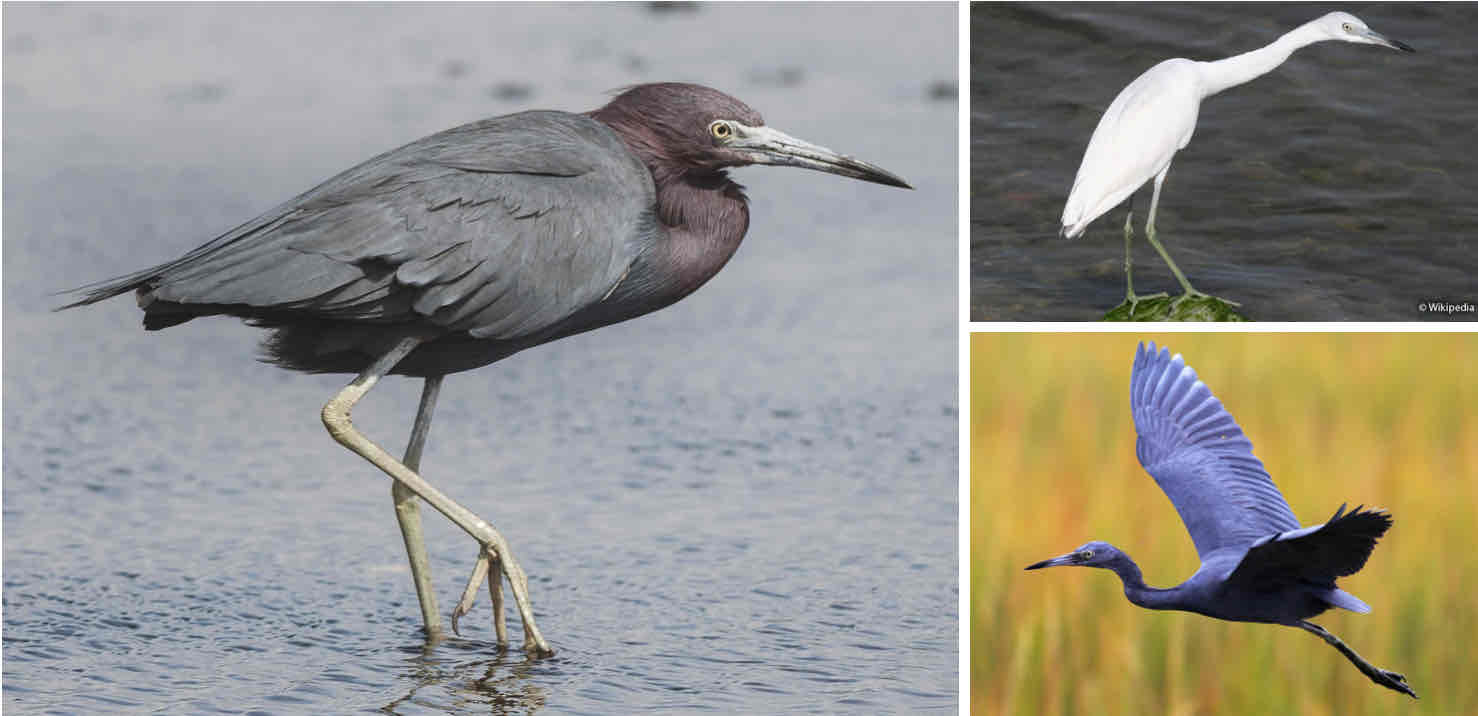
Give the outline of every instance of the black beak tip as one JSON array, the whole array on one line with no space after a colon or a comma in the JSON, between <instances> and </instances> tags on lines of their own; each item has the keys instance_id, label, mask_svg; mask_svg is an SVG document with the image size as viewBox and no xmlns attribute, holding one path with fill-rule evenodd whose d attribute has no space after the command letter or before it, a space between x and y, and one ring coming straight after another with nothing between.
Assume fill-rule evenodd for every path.
<instances>
[{"instance_id":1,"label":"black beak tip","mask_svg":"<svg viewBox=\"0 0 1478 716\"><path fill-rule=\"evenodd\" d=\"M1415 53L1416 51L1414 48L1402 42L1394 40L1389 41L1399 50L1408 53Z\"/></svg>"},{"instance_id":2,"label":"black beak tip","mask_svg":"<svg viewBox=\"0 0 1478 716\"><path fill-rule=\"evenodd\" d=\"M888 186L896 187L910 190L914 190L913 186L899 176L884 172L873 172L862 178L868 181Z\"/></svg>"}]
</instances>

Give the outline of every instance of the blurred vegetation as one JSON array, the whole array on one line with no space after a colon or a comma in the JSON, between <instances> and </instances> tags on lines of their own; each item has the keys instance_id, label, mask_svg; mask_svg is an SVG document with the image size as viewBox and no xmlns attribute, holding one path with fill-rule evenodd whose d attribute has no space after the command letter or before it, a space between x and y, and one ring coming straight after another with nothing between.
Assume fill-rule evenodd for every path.
<instances>
[{"instance_id":1,"label":"blurred vegetation","mask_svg":"<svg viewBox=\"0 0 1478 716\"><path fill-rule=\"evenodd\" d=\"M971 335L970 643L972 711L977 714L1478 714L1478 681L1472 677L1478 624L1478 416L1478 337L1473 334L1230 333L1147 335L990 333ZM1379 666L1403 673L1421 697L1420 702L1373 684L1332 648L1301 630L1273 625L1224 622L1189 613L1148 611L1127 603L1116 576L1103 570L1069 569L1023 572L1025 565L1062 554L1093 538L1109 541L1135 557L1151 586L1170 587L1191 576L1200 562L1173 506L1138 464L1127 393L1135 345L1150 338L1182 355L1236 418L1302 524L1323 522L1344 502L1390 509L1395 522L1362 571L1339 584L1374 607L1368 616L1335 609L1315 619Z\"/></svg>"}]
</instances>

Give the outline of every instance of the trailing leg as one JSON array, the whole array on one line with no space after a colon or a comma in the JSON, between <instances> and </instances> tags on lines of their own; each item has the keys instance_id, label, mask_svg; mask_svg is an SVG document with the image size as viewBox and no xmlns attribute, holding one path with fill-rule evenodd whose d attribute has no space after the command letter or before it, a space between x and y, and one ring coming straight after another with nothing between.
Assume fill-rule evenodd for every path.
<instances>
[{"instance_id":1,"label":"trailing leg","mask_svg":"<svg viewBox=\"0 0 1478 716\"><path fill-rule=\"evenodd\" d=\"M1307 621L1299 621L1298 626L1316 635L1335 648L1372 681L1387 688L1418 698L1415 692L1406 682L1402 674L1381 669L1368 662L1336 636L1319 626Z\"/></svg>"}]
</instances>

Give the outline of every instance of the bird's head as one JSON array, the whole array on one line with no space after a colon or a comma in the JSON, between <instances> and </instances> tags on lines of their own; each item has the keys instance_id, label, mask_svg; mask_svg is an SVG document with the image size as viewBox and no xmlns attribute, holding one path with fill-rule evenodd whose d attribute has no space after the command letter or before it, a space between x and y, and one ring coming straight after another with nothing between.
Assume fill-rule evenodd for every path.
<instances>
[{"instance_id":1,"label":"bird's head","mask_svg":"<svg viewBox=\"0 0 1478 716\"><path fill-rule=\"evenodd\" d=\"M1107 568L1109 564L1124 556L1123 553L1111 544L1100 541L1093 541L1084 544L1070 553L1054 558L1035 563L1024 569L1029 570L1059 566L1083 566Z\"/></svg>"},{"instance_id":2,"label":"bird's head","mask_svg":"<svg viewBox=\"0 0 1478 716\"><path fill-rule=\"evenodd\" d=\"M655 83L630 87L590 115L616 130L656 175L719 171L724 168L760 164L801 167L886 185L911 188L903 179L881 168L791 136L766 126L760 114L739 100L705 86L681 83Z\"/></svg>"},{"instance_id":3,"label":"bird's head","mask_svg":"<svg viewBox=\"0 0 1478 716\"><path fill-rule=\"evenodd\" d=\"M1348 13L1342 12L1332 12L1319 18L1312 23L1323 35L1332 40L1364 44L1374 44L1405 52L1414 52L1413 48L1401 42L1390 39L1372 30L1360 19Z\"/></svg>"}]
</instances>

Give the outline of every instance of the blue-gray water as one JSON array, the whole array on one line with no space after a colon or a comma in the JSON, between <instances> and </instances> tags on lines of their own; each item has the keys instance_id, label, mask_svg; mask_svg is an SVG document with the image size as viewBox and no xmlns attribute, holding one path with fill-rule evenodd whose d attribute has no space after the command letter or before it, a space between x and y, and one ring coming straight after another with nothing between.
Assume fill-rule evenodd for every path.
<instances>
[{"instance_id":1,"label":"blue-gray water","mask_svg":"<svg viewBox=\"0 0 1478 716\"><path fill-rule=\"evenodd\" d=\"M1095 221L1084 236L1070 241L1057 237L1061 213L1086 145L1103 111L1122 88L1149 67L1166 58L1219 59L1263 46L1297 25L1336 9L1354 12L1375 30L1416 47L1413 55L1369 45L1328 42L1304 48L1270 74L1206 100L1193 139L1175 158L1162 192L1156 227L1163 244L1197 289L1240 302L1254 320L1449 320L1419 308L1426 301L1478 303L1478 163L1473 162L1478 96L1478 16L1468 4L1401 3L1366 5L1120 3L1012 5L979 2L971 6L971 137L970 316L972 320L1095 320L1124 299L1122 206ZM1147 189L1136 198L1135 288L1139 293L1179 290L1172 275L1142 236L1150 197ZM1451 316L1472 321L1474 312Z\"/></svg>"},{"instance_id":2,"label":"blue-gray water","mask_svg":"<svg viewBox=\"0 0 1478 716\"><path fill-rule=\"evenodd\" d=\"M7 713L166 712L626 713L649 709L748 713L818 711L953 713L957 708L956 105L956 6L723 5L653 12L644 5L61 5L4 7L4 706ZM463 637L425 648L385 476L330 441L317 410L346 377L293 375L254 361L258 332L231 319L207 319L147 335L129 298L58 314L50 292L167 260L376 152L465 121L532 107L590 110L623 84L668 79L700 81L739 95L780 129L882 165L915 183L911 192L790 169L741 169L754 209L748 240L728 267L695 295L655 315L546 346L447 380L422 466L429 479L500 527L530 574L539 623L559 655L539 662L495 650L486 595L463 623ZM393 452L402 449L420 384L390 378L355 411L356 422ZM452 606L476 554L473 542L428 511L428 538L443 612Z\"/></svg>"}]
</instances>

